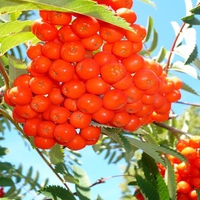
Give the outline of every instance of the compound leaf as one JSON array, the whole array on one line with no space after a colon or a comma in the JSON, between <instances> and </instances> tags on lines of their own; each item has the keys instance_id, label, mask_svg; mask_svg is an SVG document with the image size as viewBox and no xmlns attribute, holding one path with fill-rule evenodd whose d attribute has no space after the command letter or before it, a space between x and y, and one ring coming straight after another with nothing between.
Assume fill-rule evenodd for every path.
<instances>
[{"instance_id":1,"label":"compound leaf","mask_svg":"<svg viewBox=\"0 0 200 200\"><path fill-rule=\"evenodd\" d=\"M48 186L46 187L45 187L39 190L39 194L40 193L46 196L47 197L51 198L55 200L60 200L65 199L76 200L74 196L71 192L60 186Z\"/></svg>"}]
</instances>

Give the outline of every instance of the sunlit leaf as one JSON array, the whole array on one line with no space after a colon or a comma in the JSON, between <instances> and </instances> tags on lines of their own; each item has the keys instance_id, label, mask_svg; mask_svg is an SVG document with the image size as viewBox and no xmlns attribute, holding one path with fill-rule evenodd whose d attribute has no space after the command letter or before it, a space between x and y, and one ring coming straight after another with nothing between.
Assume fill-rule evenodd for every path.
<instances>
[{"instance_id":1,"label":"sunlit leaf","mask_svg":"<svg viewBox=\"0 0 200 200\"><path fill-rule=\"evenodd\" d=\"M77 166L72 166L73 171L74 173L74 177L79 181L76 184L76 190L78 197L82 200L90 200L90 183L89 178L86 173L85 171Z\"/></svg>"},{"instance_id":2,"label":"sunlit leaf","mask_svg":"<svg viewBox=\"0 0 200 200\"><path fill-rule=\"evenodd\" d=\"M185 65L182 61L176 61L172 66L171 68L170 66L170 70L173 70L181 72L189 75L193 77L194 78L198 79L199 78L198 75L197 70L193 67L189 65Z\"/></svg>"},{"instance_id":3,"label":"sunlit leaf","mask_svg":"<svg viewBox=\"0 0 200 200\"><path fill-rule=\"evenodd\" d=\"M145 42L147 42L150 38L151 34L153 30L153 24L154 26L153 18L152 17L148 17L148 19L146 27L147 35L146 33Z\"/></svg>"},{"instance_id":4,"label":"sunlit leaf","mask_svg":"<svg viewBox=\"0 0 200 200\"><path fill-rule=\"evenodd\" d=\"M10 19L11 21L15 21L18 20L19 16L23 13L20 11L16 12L10 14Z\"/></svg>"},{"instance_id":5,"label":"sunlit leaf","mask_svg":"<svg viewBox=\"0 0 200 200\"><path fill-rule=\"evenodd\" d=\"M186 16L192 13L189 11L193 8L193 4L192 0L185 0L185 6L186 12Z\"/></svg>"},{"instance_id":6,"label":"sunlit leaf","mask_svg":"<svg viewBox=\"0 0 200 200\"><path fill-rule=\"evenodd\" d=\"M1 3L0 14L6 13L10 13L18 11L37 10L42 10L40 9L48 10L52 10L68 12L73 12L82 14L92 16L96 18L118 26L130 30L129 25L126 21L116 16L104 6L100 5L97 5L94 1L88 0L72 0L68 1L58 0L54 1L50 0L23 0L15 1L1 0Z\"/></svg>"},{"instance_id":7,"label":"sunlit leaf","mask_svg":"<svg viewBox=\"0 0 200 200\"><path fill-rule=\"evenodd\" d=\"M24 21L20 21L16 20L16 21L7 22L7 23L0 24L1 33L0 38L7 36L15 35L17 33L22 32L26 30L26 31L30 31L30 27L33 22L33 21L28 20Z\"/></svg>"},{"instance_id":8,"label":"sunlit leaf","mask_svg":"<svg viewBox=\"0 0 200 200\"><path fill-rule=\"evenodd\" d=\"M20 59L15 58L14 56L8 55L9 72L9 74L8 72L9 76L11 82L17 77L21 74L27 73L26 67L26 63L25 62L20 60Z\"/></svg>"},{"instance_id":9,"label":"sunlit leaf","mask_svg":"<svg viewBox=\"0 0 200 200\"><path fill-rule=\"evenodd\" d=\"M9 36L11 37L6 37L2 42L1 40L0 53L1 54L3 54L12 48L21 44L22 44L32 41L30 42L34 43L38 42L38 39L30 32L21 32L14 35Z\"/></svg>"},{"instance_id":10,"label":"sunlit leaf","mask_svg":"<svg viewBox=\"0 0 200 200\"><path fill-rule=\"evenodd\" d=\"M156 61L160 63L161 62L164 60L167 53L167 50L163 47L162 46L158 54L155 58Z\"/></svg>"},{"instance_id":11,"label":"sunlit leaf","mask_svg":"<svg viewBox=\"0 0 200 200\"><path fill-rule=\"evenodd\" d=\"M142 2L150 5L155 8L156 8L156 5L153 1L149 0L139 0Z\"/></svg>"},{"instance_id":12,"label":"sunlit leaf","mask_svg":"<svg viewBox=\"0 0 200 200\"><path fill-rule=\"evenodd\" d=\"M158 42L158 34L156 30L154 28L153 33L153 39L150 46L148 50L150 52L154 51L156 49Z\"/></svg>"},{"instance_id":13,"label":"sunlit leaf","mask_svg":"<svg viewBox=\"0 0 200 200\"><path fill-rule=\"evenodd\" d=\"M53 163L51 164L56 164L62 162L64 158L64 154L62 149L61 149L60 145L56 145L52 148L51 149L49 153L50 159L50 161Z\"/></svg>"},{"instance_id":14,"label":"sunlit leaf","mask_svg":"<svg viewBox=\"0 0 200 200\"><path fill-rule=\"evenodd\" d=\"M58 162L55 166L55 172L62 174L66 182L75 183L76 183L76 179L74 178L72 174L70 174L67 168L63 162L59 163Z\"/></svg>"}]
</instances>

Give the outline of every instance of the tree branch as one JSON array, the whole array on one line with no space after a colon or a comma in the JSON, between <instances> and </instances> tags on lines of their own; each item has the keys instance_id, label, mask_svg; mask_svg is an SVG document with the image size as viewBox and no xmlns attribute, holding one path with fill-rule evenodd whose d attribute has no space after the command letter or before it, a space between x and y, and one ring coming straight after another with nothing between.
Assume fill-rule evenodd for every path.
<instances>
[{"instance_id":1,"label":"tree branch","mask_svg":"<svg viewBox=\"0 0 200 200\"><path fill-rule=\"evenodd\" d=\"M167 74L170 66L171 60L173 53L174 50L176 46L176 44L181 33L187 24L185 23L183 23L179 31L179 32L175 38L171 48L170 51L168 59L166 65L165 70Z\"/></svg>"},{"instance_id":2,"label":"tree branch","mask_svg":"<svg viewBox=\"0 0 200 200\"><path fill-rule=\"evenodd\" d=\"M177 103L187 105L193 106L200 107L200 103L192 103L188 102L176 101L178 102L174 102Z\"/></svg>"},{"instance_id":3,"label":"tree branch","mask_svg":"<svg viewBox=\"0 0 200 200\"><path fill-rule=\"evenodd\" d=\"M188 135L186 136L191 135L190 133L183 131L180 130L168 125L163 123L153 122L155 125L159 126L168 130L172 132L172 133L179 134Z\"/></svg>"},{"instance_id":4,"label":"tree branch","mask_svg":"<svg viewBox=\"0 0 200 200\"><path fill-rule=\"evenodd\" d=\"M0 71L4 79L5 83L6 89L9 89L10 85L9 87L9 77L5 69L1 60L0 61Z\"/></svg>"}]
</instances>

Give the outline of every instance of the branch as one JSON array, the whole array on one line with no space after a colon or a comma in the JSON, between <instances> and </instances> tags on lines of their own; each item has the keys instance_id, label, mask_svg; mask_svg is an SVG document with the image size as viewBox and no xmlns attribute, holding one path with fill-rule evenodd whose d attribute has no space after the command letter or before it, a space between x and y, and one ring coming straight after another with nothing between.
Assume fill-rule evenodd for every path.
<instances>
[{"instance_id":1,"label":"branch","mask_svg":"<svg viewBox=\"0 0 200 200\"><path fill-rule=\"evenodd\" d=\"M96 185L98 185L104 183L108 180L113 178L122 177L136 177L133 175L113 175L115 176L111 176L106 178L101 178L99 179L95 182L89 186L91 188ZM77 195L77 192L72 193L75 195Z\"/></svg>"},{"instance_id":2,"label":"branch","mask_svg":"<svg viewBox=\"0 0 200 200\"><path fill-rule=\"evenodd\" d=\"M166 64L166 69L165 67L166 74L168 72L171 61L172 56L173 54L173 52L176 46L176 44L181 33L187 24L185 23L184 22L179 31L179 32L175 38L175 39L170 50L169 56Z\"/></svg>"},{"instance_id":3,"label":"branch","mask_svg":"<svg viewBox=\"0 0 200 200\"><path fill-rule=\"evenodd\" d=\"M9 77L5 69L1 60L0 61L0 71L4 79L5 83L6 89L9 89Z\"/></svg>"},{"instance_id":4,"label":"branch","mask_svg":"<svg viewBox=\"0 0 200 200\"><path fill-rule=\"evenodd\" d=\"M122 177L134 177L134 175L113 175L115 176L111 176L106 178L101 178L97 180L97 181L90 185L90 188L96 185L104 183L108 180L113 178Z\"/></svg>"},{"instance_id":5,"label":"branch","mask_svg":"<svg viewBox=\"0 0 200 200\"><path fill-rule=\"evenodd\" d=\"M200 103L192 103L188 102L187 102L178 101L174 103L177 103L187 105L200 107Z\"/></svg>"},{"instance_id":6,"label":"branch","mask_svg":"<svg viewBox=\"0 0 200 200\"><path fill-rule=\"evenodd\" d=\"M153 122L155 125L159 126L168 130L175 134L179 134L188 135L186 136L191 135L190 133L183 131L180 130L168 125L163 123Z\"/></svg>"}]
</instances>

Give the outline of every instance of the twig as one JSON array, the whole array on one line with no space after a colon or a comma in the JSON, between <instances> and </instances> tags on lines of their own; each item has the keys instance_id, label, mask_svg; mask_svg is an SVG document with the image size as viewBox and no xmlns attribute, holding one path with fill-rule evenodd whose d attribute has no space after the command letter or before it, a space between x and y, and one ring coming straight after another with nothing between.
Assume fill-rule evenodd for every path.
<instances>
[{"instance_id":1,"label":"twig","mask_svg":"<svg viewBox=\"0 0 200 200\"><path fill-rule=\"evenodd\" d=\"M97 180L97 181L90 185L90 188L96 185L104 183L108 180L113 178L122 177L127 177L125 176L131 177L135 177L132 175L113 175L115 176L111 176L106 178L101 178Z\"/></svg>"},{"instance_id":2,"label":"twig","mask_svg":"<svg viewBox=\"0 0 200 200\"><path fill-rule=\"evenodd\" d=\"M57 177L63 184L67 189L68 190L71 192L71 191L67 184L66 184L64 179L62 179L62 177L56 172L55 171L52 165L51 164L46 158L41 151L37 148L35 148L35 149L40 156L43 160L49 167L54 173ZM25 135L22 128L21 127L11 116L2 109L0 107L0 114L1 114L6 118L13 124L14 124L14 125L19 132L20 130L20 132L29 142L31 145L31 142L28 136Z\"/></svg>"},{"instance_id":3,"label":"twig","mask_svg":"<svg viewBox=\"0 0 200 200\"><path fill-rule=\"evenodd\" d=\"M180 130L168 125L163 123L153 122L155 125L159 126L168 130L172 132L172 133L179 134L183 134L189 136L187 135L192 135L190 133L183 131Z\"/></svg>"},{"instance_id":4,"label":"twig","mask_svg":"<svg viewBox=\"0 0 200 200\"><path fill-rule=\"evenodd\" d=\"M200 103L192 103L188 102L187 102L178 101L174 103L177 103L187 105L200 107Z\"/></svg>"},{"instance_id":5,"label":"twig","mask_svg":"<svg viewBox=\"0 0 200 200\"><path fill-rule=\"evenodd\" d=\"M166 64L166 69L165 67L166 74L168 72L171 61L172 55L174 50L176 46L176 44L181 33L187 24L185 23L183 23L179 31L179 32L175 38L175 39L170 50L169 56Z\"/></svg>"},{"instance_id":6,"label":"twig","mask_svg":"<svg viewBox=\"0 0 200 200\"><path fill-rule=\"evenodd\" d=\"M5 69L1 60L0 61L0 71L3 76L3 77L5 81L6 90L7 88L8 90L10 86L9 85L9 77Z\"/></svg>"},{"instance_id":7,"label":"twig","mask_svg":"<svg viewBox=\"0 0 200 200\"><path fill-rule=\"evenodd\" d=\"M99 179L95 182L88 187L91 188L97 185L104 183L108 180L113 178L122 177L136 177L133 175L116 175L108 177L104 178L101 178ZM77 195L77 192L72 193L75 195Z\"/></svg>"}]
</instances>

